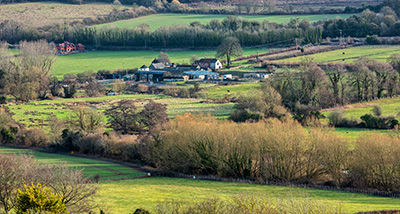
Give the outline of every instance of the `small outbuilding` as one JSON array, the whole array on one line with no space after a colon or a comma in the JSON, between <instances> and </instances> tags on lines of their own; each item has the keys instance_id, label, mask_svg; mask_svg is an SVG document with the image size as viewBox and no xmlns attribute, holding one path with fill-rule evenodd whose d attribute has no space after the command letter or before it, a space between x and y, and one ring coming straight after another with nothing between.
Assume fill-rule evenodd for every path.
<instances>
[{"instance_id":1,"label":"small outbuilding","mask_svg":"<svg viewBox=\"0 0 400 214\"><path fill-rule=\"evenodd\" d=\"M201 70L197 71L193 71L183 72L188 75L190 79L197 79L206 80L215 79L219 79L219 74L215 72L211 72Z\"/></svg>"}]
</instances>

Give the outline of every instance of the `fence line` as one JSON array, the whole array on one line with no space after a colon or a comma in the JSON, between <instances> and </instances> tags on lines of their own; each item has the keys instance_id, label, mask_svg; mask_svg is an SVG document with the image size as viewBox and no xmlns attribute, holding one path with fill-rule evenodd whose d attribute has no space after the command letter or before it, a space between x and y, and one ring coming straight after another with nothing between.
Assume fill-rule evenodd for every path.
<instances>
[{"instance_id":1,"label":"fence line","mask_svg":"<svg viewBox=\"0 0 400 214\"><path fill-rule=\"evenodd\" d=\"M297 183L293 182L275 181L271 181L251 179L227 178L213 176L195 175L190 175L172 172L166 171L154 171L150 173L145 177L168 177L181 178L201 180L218 181L222 182L239 183L243 183L263 185L283 186L290 187L296 187L325 190L340 191L351 193L365 194L368 195L384 197L393 198L400 198L400 192L387 192L368 189L360 189L345 187L337 187L317 184Z\"/></svg>"}]
</instances>

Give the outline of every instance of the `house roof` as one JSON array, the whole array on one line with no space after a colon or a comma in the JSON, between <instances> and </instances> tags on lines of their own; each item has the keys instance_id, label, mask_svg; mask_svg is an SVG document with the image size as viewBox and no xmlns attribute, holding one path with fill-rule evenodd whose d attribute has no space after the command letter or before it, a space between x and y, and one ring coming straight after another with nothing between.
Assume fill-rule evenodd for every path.
<instances>
[{"instance_id":1,"label":"house roof","mask_svg":"<svg viewBox=\"0 0 400 214\"><path fill-rule=\"evenodd\" d=\"M145 65L141 66L143 67L139 67L143 69L144 68L149 68Z\"/></svg>"},{"instance_id":2,"label":"house roof","mask_svg":"<svg viewBox=\"0 0 400 214\"><path fill-rule=\"evenodd\" d=\"M162 63L152 63L150 66L150 68L157 69L164 69L165 67L166 66Z\"/></svg>"},{"instance_id":3,"label":"house roof","mask_svg":"<svg viewBox=\"0 0 400 214\"><path fill-rule=\"evenodd\" d=\"M214 63L218 61L218 59L214 58L202 58L204 59L200 59L198 63Z\"/></svg>"},{"instance_id":4,"label":"house roof","mask_svg":"<svg viewBox=\"0 0 400 214\"><path fill-rule=\"evenodd\" d=\"M152 63L165 63L163 64L167 63L168 64L169 63L167 59L159 58L160 59L155 58Z\"/></svg>"},{"instance_id":5,"label":"house roof","mask_svg":"<svg viewBox=\"0 0 400 214\"><path fill-rule=\"evenodd\" d=\"M135 74L155 74L162 75L167 71L136 71Z\"/></svg>"}]
</instances>

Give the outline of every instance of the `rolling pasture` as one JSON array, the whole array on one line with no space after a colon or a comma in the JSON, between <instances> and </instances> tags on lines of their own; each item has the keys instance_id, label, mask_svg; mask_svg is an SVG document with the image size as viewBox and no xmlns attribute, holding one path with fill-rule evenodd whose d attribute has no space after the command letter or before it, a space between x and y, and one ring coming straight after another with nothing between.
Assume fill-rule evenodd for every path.
<instances>
[{"instance_id":1,"label":"rolling pasture","mask_svg":"<svg viewBox=\"0 0 400 214\"><path fill-rule=\"evenodd\" d=\"M361 47L357 47L345 49L336 50L327 52L320 53L304 56L285 59L279 61L288 62L300 62L305 59L310 57L313 61L323 63L338 62L351 63L359 58L364 57L372 58L381 61L386 61L391 55L395 54L400 53L400 46L363 46Z\"/></svg>"},{"instance_id":2,"label":"rolling pasture","mask_svg":"<svg viewBox=\"0 0 400 214\"><path fill-rule=\"evenodd\" d=\"M106 181L108 179L139 176L144 174L136 171L129 167L114 162L92 159L82 158L74 156L34 151L27 149L19 149L0 146L0 153L9 153L32 154L44 163L54 163L65 162L72 167L83 168L84 175L91 176L98 174L101 176L103 182L99 184L100 189L97 200L101 208L106 210L109 213L124 213L133 212L138 208L144 208L152 211L161 202L167 202L172 200L183 203L187 202L198 201L212 197L217 197L226 199L239 194L254 194L265 195L273 200L279 200L283 199L294 200L311 200L323 205L341 208L344 212L353 213L360 211L380 210L399 209L400 199L377 197L372 196L334 191L275 186L207 181L187 179L154 177L115 181Z\"/></svg>"},{"instance_id":3,"label":"rolling pasture","mask_svg":"<svg viewBox=\"0 0 400 214\"><path fill-rule=\"evenodd\" d=\"M95 175L99 175L101 181L112 180L110 179L130 178L140 176L145 174L143 173L137 172L132 169L129 166L102 160L97 159L76 157L77 156L35 151L28 149L22 149L14 148L10 147L0 146L0 153L22 154L31 155L35 156L39 161L43 163L50 164L67 163L68 166L79 170L83 170L84 176L90 177L94 177Z\"/></svg>"},{"instance_id":4,"label":"rolling pasture","mask_svg":"<svg viewBox=\"0 0 400 214\"><path fill-rule=\"evenodd\" d=\"M87 52L63 56L59 56L52 69L52 74L57 76L61 80L65 74L74 74L89 70L96 72L100 70L131 69L140 67L144 64L148 66L150 65L154 58L157 58L160 52L158 51L89 51ZM169 56L172 62L181 64L186 63L190 63L191 56L195 55L201 58L206 57L215 57L216 51L214 50L200 50L198 51L168 51L166 52ZM267 52L267 50L259 49L244 49L242 54L246 56L259 53Z\"/></svg>"},{"instance_id":5,"label":"rolling pasture","mask_svg":"<svg viewBox=\"0 0 400 214\"><path fill-rule=\"evenodd\" d=\"M200 14L156 14L143 17L134 18L134 19L125 20L109 23L98 25L95 27L102 27L106 26L108 27L129 28L133 28L143 23L149 24L150 29L154 31L162 26L184 25L188 25L192 22L198 21L202 24L208 24L212 19L217 19L221 21L229 15ZM354 14L323 14L321 15L270 15L266 16L260 15L245 15L239 16L245 19L262 22L265 20L281 24L289 22L291 18L298 18L301 20L307 19L310 22L316 22L321 20L325 20L339 18L348 18Z\"/></svg>"},{"instance_id":6,"label":"rolling pasture","mask_svg":"<svg viewBox=\"0 0 400 214\"><path fill-rule=\"evenodd\" d=\"M112 4L85 4L81 5L73 4L51 3L20 3L18 4L8 4L0 5L0 21L7 20L12 20L17 22L21 22L27 25L35 27L43 27L48 25L68 23L76 21L81 21L85 18L95 17L101 15L108 15L112 10ZM123 7L124 9L127 7Z\"/></svg>"}]
</instances>

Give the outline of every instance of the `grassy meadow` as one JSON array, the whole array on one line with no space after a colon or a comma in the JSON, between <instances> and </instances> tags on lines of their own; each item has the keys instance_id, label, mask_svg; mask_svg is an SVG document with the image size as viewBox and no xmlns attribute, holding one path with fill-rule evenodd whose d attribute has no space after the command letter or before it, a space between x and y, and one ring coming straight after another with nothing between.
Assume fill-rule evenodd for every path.
<instances>
[{"instance_id":1,"label":"grassy meadow","mask_svg":"<svg viewBox=\"0 0 400 214\"><path fill-rule=\"evenodd\" d=\"M400 46L364 46L360 47L357 47L332 51L320 53L304 56L285 59L279 61L288 62L299 62L307 58L311 58L316 62L338 62L351 63L359 58L363 57L367 57L379 60L380 61L386 61L391 55L395 54L400 53ZM342 60L345 59L345 61Z\"/></svg>"},{"instance_id":2,"label":"grassy meadow","mask_svg":"<svg viewBox=\"0 0 400 214\"><path fill-rule=\"evenodd\" d=\"M101 15L108 15L112 11L112 7L111 3L109 4L100 3L96 4L85 4L81 5L73 4L51 3L20 3L18 4L10 4L0 5L0 20L12 20L23 23L30 26L37 27L43 27L49 25L56 24L60 24L72 22L77 21L81 21L86 18L95 17Z\"/></svg>"},{"instance_id":3,"label":"grassy meadow","mask_svg":"<svg viewBox=\"0 0 400 214\"><path fill-rule=\"evenodd\" d=\"M140 101L136 104L140 107L144 105L147 99L151 99L157 102L167 105L167 112L170 117L173 118L177 115L188 113L200 113L210 114L222 119L226 119L233 108L233 103L220 104L212 103L202 103L203 99L192 99L175 98L159 95L119 95L115 96L111 96L87 98L61 99L38 101L34 101L29 103L8 105L9 109L15 114L13 117L16 121L26 124L28 128L41 128L48 131L47 118L55 115L61 119L65 119L72 114L71 108L76 104L89 106L97 109L101 111L109 107L110 103L124 99L130 99ZM221 96L221 92L217 95L210 94L210 96ZM245 86L243 90L247 89Z\"/></svg>"},{"instance_id":4,"label":"grassy meadow","mask_svg":"<svg viewBox=\"0 0 400 214\"><path fill-rule=\"evenodd\" d=\"M109 213L123 213L134 212L135 209L140 208L151 210L161 202L174 200L182 203L202 200L211 197L227 198L241 194L260 194L265 195L273 200L285 199L308 200L314 200L324 205L339 207L344 211L350 213L361 211L380 210L399 209L400 203L400 199L378 197L334 191L321 190L290 187L271 186L250 184L208 181L174 178L164 178L156 177L114 181L106 181L110 179L132 177L144 175L127 166L102 160L82 158L71 155L66 155L40 152L27 149L19 149L0 146L0 153L32 154L43 163L55 163L66 162L70 167L82 168L85 175L90 177L99 174L101 179L99 194L97 200L101 208L106 210Z\"/></svg>"},{"instance_id":5,"label":"grassy meadow","mask_svg":"<svg viewBox=\"0 0 400 214\"><path fill-rule=\"evenodd\" d=\"M103 27L105 26L123 28L133 28L143 23L149 24L151 30L156 30L162 26L183 25L188 25L192 22L198 21L202 24L206 24L215 19L221 20L225 19L229 15L202 14L156 14L154 15L125 20L109 23L98 25L95 27ZM324 14L322 15L271 15L267 16L259 15L245 15L239 16L245 19L262 22L265 20L281 24L289 22L291 18L298 18L301 20L307 19L311 22L316 22L321 20L325 20L339 18L348 18L354 14Z\"/></svg>"},{"instance_id":6,"label":"grassy meadow","mask_svg":"<svg viewBox=\"0 0 400 214\"><path fill-rule=\"evenodd\" d=\"M113 213L121 213L134 212L135 209L141 207L146 209L153 210L158 203L166 201L192 202L193 200L197 201L212 197L226 198L240 194L247 193L263 194L273 199L299 199L297 200L308 199L315 200L328 206L340 206L344 212L353 213L361 211L400 209L400 199L376 197L365 195L323 190L307 189L290 187L270 186L249 184L208 181L173 178L163 178L153 177L148 178L118 181L102 183L98 201L106 202L103 204L110 209Z\"/></svg>"},{"instance_id":7,"label":"grassy meadow","mask_svg":"<svg viewBox=\"0 0 400 214\"><path fill-rule=\"evenodd\" d=\"M364 115L368 113L372 114L371 110L372 110L374 105L378 105L381 106L382 110L382 115L385 116L397 116L400 112L400 97L397 97L393 98L387 98L369 102L363 103L359 103L347 105L343 107L339 107L334 109L329 109L324 111L324 114L327 115L332 111L336 110L344 113L343 115L349 118L353 117L357 119Z\"/></svg>"},{"instance_id":8,"label":"grassy meadow","mask_svg":"<svg viewBox=\"0 0 400 214\"><path fill-rule=\"evenodd\" d=\"M145 64L145 65L149 66L153 60L153 59L158 57L160 51L88 51L88 52L62 56L59 55L52 69L52 74L57 76L58 78L62 79L65 74L74 74L89 70L96 72L100 70L131 69L140 67ZM201 50L199 51L168 51L166 52L169 56L172 62L181 64L186 63L190 63L191 56L195 55L201 58L206 57L215 57L217 51L213 50ZM259 53L267 52L268 51L260 49L244 49L242 54L246 56Z\"/></svg>"},{"instance_id":9,"label":"grassy meadow","mask_svg":"<svg viewBox=\"0 0 400 214\"><path fill-rule=\"evenodd\" d=\"M68 166L81 170L82 168L84 176L92 177L96 175L100 175L100 180L104 181L112 179L129 178L140 176L145 174L143 173L137 172L127 165L123 165L116 163L111 162L97 159L76 157L77 156L50 153L35 151L28 149L19 149L10 147L0 146L0 153L26 154L35 156L40 162L50 164L67 163Z\"/></svg>"}]
</instances>

